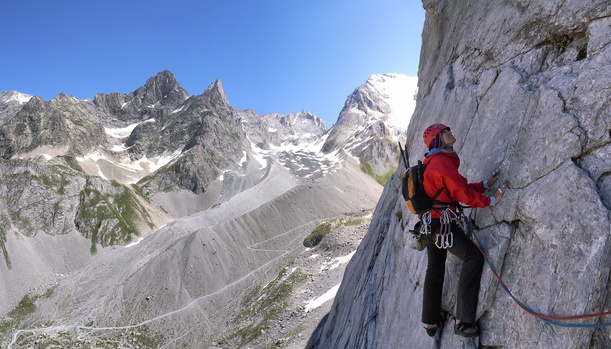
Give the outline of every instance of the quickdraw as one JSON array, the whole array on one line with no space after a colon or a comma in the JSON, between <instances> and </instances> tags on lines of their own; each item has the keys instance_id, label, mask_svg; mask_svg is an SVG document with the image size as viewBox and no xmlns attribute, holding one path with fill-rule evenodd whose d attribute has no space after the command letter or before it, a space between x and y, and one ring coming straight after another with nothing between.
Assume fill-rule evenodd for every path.
<instances>
[{"instance_id":1,"label":"quickdraw","mask_svg":"<svg viewBox=\"0 0 611 349\"><path fill-rule=\"evenodd\" d=\"M453 247L453 234L451 230L451 226L452 222L460 221L459 220L460 215L456 212L450 208L446 208L445 210L441 211L440 218L440 222L441 224L440 229L436 236L435 241L435 245L440 249L445 249Z\"/></svg>"},{"instance_id":2,"label":"quickdraw","mask_svg":"<svg viewBox=\"0 0 611 349\"><path fill-rule=\"evenodd\" d=\"M432 219L431 212L429 211L423 214L421 218L422 224L420 228L420 233L424 235L429 235L431 232L431 221Z\"/></svg>"}]
</instances>

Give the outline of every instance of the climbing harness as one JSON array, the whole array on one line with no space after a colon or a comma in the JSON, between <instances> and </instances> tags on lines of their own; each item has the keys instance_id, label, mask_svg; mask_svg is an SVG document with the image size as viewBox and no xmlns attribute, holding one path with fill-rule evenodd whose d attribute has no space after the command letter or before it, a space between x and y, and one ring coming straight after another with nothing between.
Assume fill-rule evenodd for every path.
<instances>
[{"instance_id":1,"label":"climbing harness","mask_svg":"<svg viewBox=\"0 0 611 349\"><path fill-rule=\"evenodd\" d=\"M607 316L607 315L611 315L611 311L587 314L568 316L555 316L542 314L518 299L509 289L497 272L495 266L490 260L476 234L474 234L474 229L470 218L462 214L463 219L469 231L469 235L475 237L471 241L481 252L487 264L503 289L511 298L519 306L527 313L551 325L561 327L594 328L607 327L611 326L611 322L594 324L572 323L564 323L558 321L567 321Z\"/></svg>"}]
</instances>

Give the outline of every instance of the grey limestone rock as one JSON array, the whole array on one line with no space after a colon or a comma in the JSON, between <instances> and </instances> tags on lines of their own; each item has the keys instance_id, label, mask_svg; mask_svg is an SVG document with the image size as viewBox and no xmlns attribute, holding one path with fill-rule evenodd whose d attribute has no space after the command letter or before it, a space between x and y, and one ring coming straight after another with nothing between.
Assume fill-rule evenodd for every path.
<instances>
[{"instance_id":1,"label":"grey limestone rock","mask_svg":"<svg viewBox=\"0 0 611 349\"><path fill-rule=\"evenodd\" d=\"M487 178L494 169L502 169L500 182L509 185L506 194L496 207L476 210L477 235L507 287L522 301L542 314L557 316L589 314L609 310L611 205L609 145L611 141L611 115L608 107L610 78L608 62L611 56L610 23L611 7L607 1L530 1L513 2L423 1L426 14L419 72L418 104L407 131L408 144L413 154L425 154L422 132L429 124L440 122L451 126L458 140L455 148L462 160L460 171L472 182ZM400 199L398 178L393 177L386 186L367 234L349 265L331 311L310 340L310 348L376 348L427 347L434 344L422 328L420 320L426 254L410 249L404 241L417 218L409 215ZM484 267L477 320L483 332L478 340L466 340L453 334L450 319L441 337L440 348L561 348L607 348L611 334L609 327L564 327L549 324L528 314L515 304L494 278L488 267ZM450 313L454 313L459 261L451 256L448 260L442 307ZM608 318L591 318L559 322L591 325L608 322Z\"/></svg>"}]
</instances>

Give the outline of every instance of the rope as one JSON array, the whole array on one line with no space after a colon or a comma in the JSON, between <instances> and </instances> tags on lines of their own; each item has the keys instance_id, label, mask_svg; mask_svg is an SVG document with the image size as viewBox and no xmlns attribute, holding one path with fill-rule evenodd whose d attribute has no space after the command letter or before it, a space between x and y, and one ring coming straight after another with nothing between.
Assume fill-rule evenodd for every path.
<instances>
[{"instance_id":1,"label":"rope","mask_svg":"<svg viewBox=\"0 0 611 349\"><path fill-rule=\"evenodd\" d=\"M560 327L583 328L594 328L607 327L611 326L611 322L594 324L572 323L563 323L558 321L567 321L597 317L601 317L611 315L611 311L579 315L567 316L555 316L542 314L518 299L509 289L497 272L496 269L485 252L483 246L475 233L470 219L463 215L464 219L468 226L470 234L476 238L472 241L482 254L487 264L503 289L512 299L519 306L527 313L549 324Z\"/></svg>"}]
</instances>

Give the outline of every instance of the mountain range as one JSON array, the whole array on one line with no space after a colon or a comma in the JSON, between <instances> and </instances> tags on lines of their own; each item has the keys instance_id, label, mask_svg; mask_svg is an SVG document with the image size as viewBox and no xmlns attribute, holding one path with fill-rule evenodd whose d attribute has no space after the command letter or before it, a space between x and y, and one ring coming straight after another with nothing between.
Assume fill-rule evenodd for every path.
<instances>
[{"instance_id":1,"label":"mountain range","mask_svg":"<svg viewBox=\"0 0 611 349\"><path fill-rule=\"evenodd\" d=\"M308 264L296 262L304 252L303 240L311 233L332 226L336 232L363 225L398 161L396 142L405 140L405 129L415 104L416 80L400 74L374 75L348 97L336 124L329 130L323 121L307 111L290 114L257 115L254 111L231 107L220 80L214 81L201 95L190 96L168 71L162 71L132 93L96 94L93 100L80 100L63 93L49 101L12 91L0 93L0 242L4 258L0 271L2 283L0 307L2 344L13 348L44 343L58 343L63 346L116 347L192 347L196 343L227 348L256 341L272 341L276 338L245 335L238 325L227 326L227 321L245 324L241 315L255 303L251 298L276 282L298 288L319 277L303 272ZM306 339L302 328L289 344ZM273 326L264 318L250 326ZM359 240L347 232L350 241ZM266 306L259 313L272 311Z\"/></svg>"}]
</instances>

